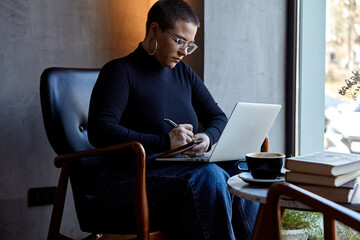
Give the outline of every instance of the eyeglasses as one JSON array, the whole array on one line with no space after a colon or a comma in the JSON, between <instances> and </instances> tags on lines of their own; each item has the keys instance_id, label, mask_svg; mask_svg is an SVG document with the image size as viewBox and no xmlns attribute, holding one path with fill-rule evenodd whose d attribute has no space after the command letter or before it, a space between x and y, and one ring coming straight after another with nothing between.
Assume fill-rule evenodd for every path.
<instances>
[{"instance_id":1,"label":"eyeglasses","mask_svg":"<svg viewBox=\"0 0 360 240\"><path fill-rule=\"evenodd\" d=\"M176 44L175 48L176 47L178 51L182 51L185 50L187 54L188 55L189 55L195 51L198 47L194 42L189 43L186 41L177 37L176 35L169 31L165 31L175 40Z\"/></svg>"}]
</instances>

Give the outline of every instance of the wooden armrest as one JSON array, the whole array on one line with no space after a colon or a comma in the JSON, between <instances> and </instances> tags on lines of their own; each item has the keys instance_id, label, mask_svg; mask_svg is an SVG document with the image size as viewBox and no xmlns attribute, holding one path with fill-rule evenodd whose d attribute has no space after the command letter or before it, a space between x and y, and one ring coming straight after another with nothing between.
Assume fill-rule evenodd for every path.
<instances>
[{"instance_id":1,"label":"wooden armrest","mask_svg":"<svg viewBox=\"0 0 360 240\"><path fill-rule=\"evenodd\" d=\"M286 196L301 202L310 207L315 211L323 213L324 219L324 223L328 223L330 225L324 224L325 236L325 240L329 235L328 239L336 239L336 228L334 229L335 223L335 219L350 227L360 232L360 214L354 211L322 197L289 183L283 182L285 183L276 183L271 185L269 189L264 212L260 220L258 228L259 231L254 232L254 239L264 239L263 237L270 239L280 239L281 219L282 218L280 206L280 196Z\"/></svg>"},{"instance_id":2,"label":"wooden armrest","mask_svg":"<svg viewBox=\"0 0 360 240\"><path fill-rule=\"evenodd\" d=\"M111 146L94 149L77 152L63 155L58 155L60 156L55 157L54 162L55 166L59 168L62 167L63 162L78 158L85 157L100 155L107 153L115 152L124 149L131 149L135 152L141 152L143 153L145 159L145 152L143 149L142 145L138 142L126 142L128 143L119 144Z\"/></svg>"},{"instance_id":3,"label":"wooden armrest","mask_svg":"<svg viewBox=\"0 0 360 240\"><path fill-rule=\"evenodd\" d=\"M269 139L267 136L264 140L264 141L261 146L261 152L269 152Z\"/></svg>"},{"instance_id":4,"label":"wooden armrest","mask_svg":"<svg viewBox=\"0 0 360 240\"><path fill-rule=\"evenodd\" d=\"M135 193L135 209L136 215L137 235L138 239L144 239L149 236L149 215L146 186L146 157L144 147L138 142L130 142L112 146L77 152L58 156L53 160L56 167L62 168L62 170L59 181L58 189L56 194L54 208L50 226L48 239L52 239L54 235L62 236L59 232L64 206L67 184L67 180L69 173L69 161L77 158L93 156L114 152L124 149L130 149L135 153L136 161L136 170Z\"/></svg>"},{"instance_id":5,"label":"wooden armrest","mask_svg":"<svg viewBox=\"0 0 360 240\"><path fill-rule=\"evenodd\" d=\"M289 183L284 182L280 183L274 184L270 187L267 199L267 203L271 205L279 202L280 196L287 196L297 200L303 203L317 211L321 212L335 219L335 218L347 225L355 229L360 230L360 214L352 210L320 196L301 188Z\"/></svg>"}]
</instances>

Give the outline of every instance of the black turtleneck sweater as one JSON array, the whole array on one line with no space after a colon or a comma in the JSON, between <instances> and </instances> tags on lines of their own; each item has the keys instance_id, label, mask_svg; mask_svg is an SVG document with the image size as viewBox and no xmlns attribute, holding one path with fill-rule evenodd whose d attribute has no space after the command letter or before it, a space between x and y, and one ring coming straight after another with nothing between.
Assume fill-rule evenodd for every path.
<instances>
[{"instance_id":1,"label":"black turtleneck sweater","mask_svg":"<svg viewBox=\"0 0 360 240\"><path fill-rule=\"evenodd\" d=\"M198 130L198 121L205 127L204 133L208 135L212 144L218 140L227 120L226 116L217 104L201 80L191 68L181 61L173 68L162 67L155 57L150 56L140 45L135 51L126 57L113 60L104 65L101 70L91 96L88 123L88 136L92 145L98 147L132 141L138 141L142 143L147 153L155 153L170 150L170 140L168 134L172 127L162 119L168 118L179 124L184 123L193 124L194 132Z\"/></svg>"}]
</instances>

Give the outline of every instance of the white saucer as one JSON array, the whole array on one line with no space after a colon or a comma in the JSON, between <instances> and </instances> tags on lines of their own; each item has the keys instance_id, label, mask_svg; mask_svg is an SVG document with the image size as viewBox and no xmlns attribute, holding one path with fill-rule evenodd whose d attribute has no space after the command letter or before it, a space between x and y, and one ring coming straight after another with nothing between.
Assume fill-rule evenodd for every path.
<instances>
[{"instance_id":1,"label":"white saucer","mask_svg":"<svg viewBox=\"0 0 360 240\"><path fill-rule=\"evenodd\" d=\"M245 182L250 184L259 185L269 185L276 182L280 182L284 181L284 177L282 176L279 177L275 179L254 179L251 174L247 172L243 172L243 173L238 174L239 178L240 178Z\"/></svg>"}]
</instances>

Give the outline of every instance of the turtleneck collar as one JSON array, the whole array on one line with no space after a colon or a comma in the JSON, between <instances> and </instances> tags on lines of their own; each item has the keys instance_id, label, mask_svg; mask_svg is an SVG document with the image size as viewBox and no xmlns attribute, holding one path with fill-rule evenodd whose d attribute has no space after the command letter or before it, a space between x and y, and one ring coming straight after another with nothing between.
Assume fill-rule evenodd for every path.
<instances>
[{"instance_id":1,"label":"turtleneck collar","mask_svg":"<svg viewBox=\"0 0 360 240\"><path fill-rule=\"evenodd\" d=\"M148 66L151 66L152 68L167 69L167 67L162 66L156 58L155 56L149 54L142 46L142 42L140 42L138 46L133 53L133 55L137 58L143 63Z\"/></svg>"}]
</instances>

